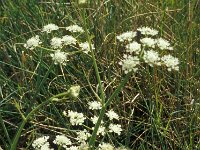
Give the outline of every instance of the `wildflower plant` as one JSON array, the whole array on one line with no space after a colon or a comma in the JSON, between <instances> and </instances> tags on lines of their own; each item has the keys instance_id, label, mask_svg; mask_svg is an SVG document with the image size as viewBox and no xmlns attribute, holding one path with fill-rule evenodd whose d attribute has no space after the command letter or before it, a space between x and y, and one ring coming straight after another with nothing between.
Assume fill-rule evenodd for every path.
<instances>
[{"instance_id":1,"label":"wildflower plant","mask_svg":"<svg viewBox=\"0 0 200 150\"><path fill-rule=\"evenodd\" d=\"M129 43L125 45L125 50L126 54L124 54L123 58L119 63L122 67L122 69L126 74L131 71L135 72L137 71L139 66L143 63L145 63L152 67L157 66L163 66L167 67L167 70L170 71L174 70L177 71L179 70L179 62L178 58L174 57L169 53L172 52L173 48L168 40L158 37L158 31L154 29L147 27L139 27L134 33L133 31L125 32L117 36L118 41L124 43Z\"/></svg>"},{"instance_id":2,"label":"wildflower plant","mask_svg":"<svg viewBox=\"0 0 200 150\"><path fill-rule=\"evenodd\" d=\"M65 28L61 28L54 24L48 24L42 28L41 36L37 35L29 39L23 46L28 50L36 51L38 47L41 51L46 51L46 57L49 57L55 65L66 66L72 56L78 53L82 53L87 55L91 55L99 85L100 85L101 95L98 99L100 101L89 101L86 109L90 112L90 116L88 116L82 112L70 109L62 111L68 121L72 129L76 126L76 137L73 137L73 140L64 135L57 135L53 141L54 144L65 149L79 149L84 145L89 145L93 149L97 139L100 140L98 150L111 149L115 149L112 145L103 140L107 135L111 134L120 136L123 131L122 125L119 123L120 117L113 109L108 110L106 109L127 81L132 74L137 72L142 63L145 63L152 67L156 65L161 66L163 65L167 67L168 71L179 69L178 65L179 63L178 59L170 55L169 52L173 49L169 42L162 38L156 38L158 35L158 31L147 27L138 28L137 31L129 31L117 36L118 42L126 43L125 48L125 54L119 63L122 67L125 74L127 74L125 78L107 101L106 101L101 83L98 69L95 58L94 51L95 49L87 29L85 29L75 24ZM49 137L45 136L35 140L32 145L34 149L51 149L49 144L47 141ZM52 33L64 29L72 34L59 36L51 36L48 44L40 40L45 32L49 35ZM79 97L80 85L70 87L65 94L66 95L71 98L75 98ZM85 31L87 41L82 42L77 35L84 34ZM60 98L54 97L48 102L59 102ZM138 41L138 34L142 35ZM91 125L87 124L90 122Z\"/></svg>"}]
</instances>

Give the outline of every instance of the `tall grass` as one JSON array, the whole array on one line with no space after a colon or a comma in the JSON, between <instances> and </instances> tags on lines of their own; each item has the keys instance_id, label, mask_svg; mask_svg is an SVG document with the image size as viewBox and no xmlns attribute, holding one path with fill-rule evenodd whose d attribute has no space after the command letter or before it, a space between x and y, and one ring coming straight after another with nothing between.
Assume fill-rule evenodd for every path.
<instances>
[{"instance_id":1,"label":"tall grass","mask_svg":"<svg viewBox=\"0 0 200 150\"><path fill-rule=\"evenodd\" d=\"M15 136L20 129L21 131L19 140L16 144L18 149L31 149L31 144L36 137L43 135L50 135L54 136L61 133L71 133L70 125L63 116L62 111L71 109L90 114L86 112L87 102L95 100L99 98L105 102L110 98L119 85L121 81L125 76L118 64L123 52L123 48L116 42L116 35L126 31L134 30L142 26L149 26L155 28L160 31L161 35L172 42L174 46L173 55L179 58L180 62L180 70L177 72L169 72L164 68L151 68L147 66L142 66L142 68L135 76L131 76L125 86L114 98L108 107L116 111L121 117L120 122L124 130L122 136L115 136L111 135L104 137L107 141L119 146L124 145L132 149L160 149L164 150L173 149L183 149L189 150L200 149L200 59L199 42L200 4L199 0L184 0L180 1L170 0L128 0L88 1L88 3L81 5L67 2L63 0L45 2L22 0L10 1L12 0L2 1L0 3L0 108L0 146L4 149L9 149L13 142ZM87 41L93 41L95 45L95 49L90 60L87 56L78 56L71 58L66 67L54 66L51 61L44 57L45 53L41 51L38 53L26 50L21 43L25 43L27 39L40 33L40 28L49 23L54 23L61 27L65 27L72 24L78 24L88 29L88 35L82 36ZM20 128L22 122L31 111L43 102L52 97L67 90L70 86L78 83L81 87L81 91L78 99L68 100L64 103L58 103L47 105L32 115L23 128Z\"/></svg>"}]
</instances>

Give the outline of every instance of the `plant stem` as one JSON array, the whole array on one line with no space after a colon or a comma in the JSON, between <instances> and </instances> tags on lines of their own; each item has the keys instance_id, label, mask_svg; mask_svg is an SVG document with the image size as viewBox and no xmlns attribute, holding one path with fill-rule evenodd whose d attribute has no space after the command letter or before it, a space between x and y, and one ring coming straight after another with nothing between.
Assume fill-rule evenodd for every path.
<instances>
[{"instance_id":1,"label":"plant stem","mask_svg":"<svg viewBox=\"0 0 200 150\"><path fill-rule=\"evenodd\" d=\"M93 49L92 48L91 36L90 38L87 28L85 13L85 11L83 11L82 16L82 17L84 21L84 27L87 38L88 44L89 42L89 47L91 52L93 63L95 71L95 72L97 79L101 94L101 98L102 104L103 106L105 102L105 97L104 92L101 81L100 75L98 70L98 66L97 65L96 60Z\"/></svg>"},{"instance_id":2,"label":"plant stem","mask_svg":"<svg viewBox=\"0 0 200 150\"><path fill-rule=\"evenodd\" d=\"M16 134L14 139L11 145L10 150L16 150L16 147L22 131L26 123L34 113L44 106L49 104L54 98L56 98L64 96L68 94L68 92L64 92L59 94L58 94L54 96L43 102L31 111L27 116L22 122L17 132L17 134Z\"/></svg>"},{"instance_id":3,"label":"plant stem","mask_svg":"<svg viewBox=\"0 0 200 150\"><path fill-rule=\"evenodd\" d=\"M3 119L0 111L0 122L4 131L6 136L9 143L10 144L11 144L11 140L8 133L5 125L3 121Z\"/></svg>"}]
</instances>

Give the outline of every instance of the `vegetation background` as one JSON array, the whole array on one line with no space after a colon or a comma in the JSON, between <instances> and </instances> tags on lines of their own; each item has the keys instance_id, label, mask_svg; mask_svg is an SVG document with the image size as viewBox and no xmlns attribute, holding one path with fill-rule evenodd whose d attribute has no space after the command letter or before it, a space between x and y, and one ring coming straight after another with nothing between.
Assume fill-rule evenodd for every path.
<instances>
[{"instance_id":1,"label":"vegetation background","mask_svg":"<svg viewBox=\"0 0 200 150\"><path fill-rule=\"evenodd\" d=\"M120 82L124 75L117 63L122 56L122 49L116 42L116 35L129 30L134 30L142 26L148 26L159 30L162 36L170 40L174 47L173 55L179 58L180 62L180 68L179 72L169 72L164 68L152 68L145 66L139 71L135 77L132 77L111 105L114 110L124 118L120 120L123 125L124 133L122 136L111 137L107 140L117 144L121 144L131 148L140 150L155 149L166 150L171 149L196 150L200 149L200 51L199 47L200 39L200 0L194 0L95 0L88 0L86 4L76 5L76 7L66 0L0 0L0 146L4 149L8 149L14 137L23 118L30 110L41 102L56 94L64 91L74 84L79 84L81 87L81 93L79 99L72 103L68 100L65 104L48 105L32 117L23 130L17 149L31 149L30 143L35 139L37 134L46 134L67 133L67 127L61 115L63 109L78 109L84 111L84 106L90 101L96 99L91 90L91 87L98 90L98 83L95 75L92 61L85 57L78 56L72 59L62 71L58 66L50 70L50 62L47 58L43 58L41 53L33 55L22 46L15 43L25 43L27 39L41 32L41 28L48 23L54 23L61 27L64 27L75 23L81 25L83 21L80 15L81 9L86 9L88 14L87 21L87 26L89 30L94 36L93 40L95 44L95 55L100 74L101 79L105 89L106 96L109 97ZM50 72L48 76L44 76L48 71Z\"/></svg>"}]
</instances>

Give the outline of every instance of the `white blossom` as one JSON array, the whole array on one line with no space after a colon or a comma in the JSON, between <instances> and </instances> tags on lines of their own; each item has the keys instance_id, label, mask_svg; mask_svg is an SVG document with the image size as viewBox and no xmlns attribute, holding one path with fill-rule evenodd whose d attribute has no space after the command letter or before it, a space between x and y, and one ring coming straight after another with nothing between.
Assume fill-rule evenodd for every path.
<instances>
[{"instance_id":1,"label":"white blossom","mask_svg":"<svg viewBox=\"0 0 200 150\"><path fill-rule=\"evenodd\" d=\"M43 145L48 144L48 141L47 141L49 138L49 136L44 136L42 137L41 137L33 141L32 146L34 149L39 150L40 150Z\"/></svg>"},{"instance_id":2,"label":"white blossom","mask_svg":"<svg viewBox=\"0 0 200 150\"><path fill-rule=\"evenodd\" d=\"M86 143L86 140L92 135L85 129L82 131L77 132L77 138L75 139L77 139L79 143Z\"/></svg>"},{"instance_id":3,"label":"white blossom","mask_svg":"<svg viewBox=\"0 0 200 150\"><path fill-rule=\"evenodd\" d=\"M126 74L129 72L134 71L132 72L136 72L138 70L137 65L141 64L140 63L139 58L136 56L132 57L134 56L128 55L124 55L124 57L123 55L124 59L118 63L122 66L122 69L125 73Z\"/></svg>"},{"instance_id":4,"label":"white blossom","mask_svg":"<svg viewBox=\"0 0 200 150\"><path fill-rule=\"evenodd\" d=\"M44 144L44 146L43 144L39 150L55 150L52 148L50 148L50 144L48 142Z\"/></svg>"},{"instance_id":5,"label":"white blossom","mask_svg":"<svg viewBox=\"0 0 200 150\"><path fill-rule=\"evenodd\" d=\"M121 134L122 130L121 125L117 124L110 124L109 127L109 132L113 132L118 134L119 136Z\"/></svg>"},{"instance_id":6,"label":"white blossom","mask_svg":"<svg viewBox=\"0 0 200 150\"><path fill-rule=\"evenodd\" d=\"M145 46L149 46L147 47L155 48L156 41L154 39L146 37L147 38L143 38L140 40L144 45Z\"/></svg>"},{"instance_id":7,"label":"white blossom","mask_svg":"<svg viewBox=\"0 0 200 150\"><path fill-rule=\"evenodd\" d=\"M32 49L31 50L38 46L42 43L40 40L38 35L35 36L27 40L26 44L24 44L24 47L28 49Z\"/></svg>"},{"instance_id":8,"label":"white blossom","mask_svg":"<svg viewBox=\"0 0 200 150\"><path fill-rule=\"evenodd\" d=\"M55 49L62 48L63 44L62 39L57 37L55 37L51 39L51 45L53 49Z\"/></svg>"},{"instance_id":9,"label":"white blossom","mask_svg":"<svg viewBox=\"0 0 200 150\"><path fill-rule=\"evenodd\" d=\"M96 116L92 117L91 118L91 119L94 125L95 124L96 124L98 120L98 117ZM102 119L101 121L101 124L104 123Z\"/></svg>"},{"instance_id":10,"label":"white blossom","mask_svg":"<svg viewBox=\"0 0 200 150\"><path fill-rule=\"evenodd\" d=\"M134 41L133 42L127 45L126 46L126 51L131 53L135 52L136 54L140 54L139 53L141 50L141 44L138 43Z\"/></svg>"},{"instance_id":11,"label":"white blossom","mask_svg":"<svg viewBox=\"0 0 200 150\"><path fill-rule=\"evenodd\" d=\"M111 120L115 119L118 120L119 118L118 114L113 111L114 110L109 110L106 114L109 118Z\"/></svg>"},{"instance_id":12,"label":"white blossom","mask_svg":"<svg viewBox=\"0 0 200 150\"><path fill-rule=\"evenodd\" d=\"M54 30L58 30L59 28L57 25L53 24L47 24L49 25L45 25L42 30L42 32L46 32L49 33Z\"/></svg>"},{"instance_id":13,"label":"white blossom","mask_svg":"<svg viewBox=\"0 0 200 150\"><path fill-rule=\"evenodd\" d=\"M132 39L136 36L136 32L130 31L126 31L128 32L125 32L120 35L116 37L120 42L128 41L128 42L132 41Z\"/></svg>"},{"instance_id":14,"label":"white blossom","mask_svg":"<svg viewBox=\"0 0 200 150\"><path fill-rule=\"evenodd\" d=\"M144 61L150 65L150 66L157 65L161 65L160 60L160 58L158 52L157 52L153 50L148 50L150 51L144 51L144 56L143 57Z\"/></svg>"},{"instance_id":15,"label":"white blossom","mask_svg":"<svg viewBox=\"0 0 200 150\"><path fill-rule=\"evenodd\" d=\"M68 117L70 117L70 123L73 125L82 125L83 124L85 119L86 119L82 113L74 112L70 110L68 110Z\"/></svg>"},{"instance_id":16,"label":"white blossom","mask_svg":"<svg viewBox=\"0 0 200 150\"><path fill-rule=\"evenodd\" d=\"M83 42L85 43L80 43L79 45L82 51L87 54L90 52L90 47L88 42ZM91 44L91 47L94 51L95 47L94 49L94 44Z\"/></svg>"},{"instance_id":17,"label":"white blossom","mask_svg":"<svg viewBox=\"0 0 200 150\"><path fill-rule=\"evenodd\" d=\"M72 145L72 144L71 140L64 135L57 135L54 141L53 142L54 144L64 147L62 148L67 148L68 145Z\"/></svg>"},{"instance_id":18,"label":"white blossom","mask_svg":"<svg viewBox=\"0 0 200 150\"><path fill-rule=\"evenodd\" d=\"M150 35L154 36L158 34L158 31L154 29L147 27L143 27L136 29L142 33L140 34L146 35Z\"/></svg>"},{"instance_id":19,"label":"white blossom","mask_svg":"<svg viewBox=\"0 0 200 150\"><path fill-rule=\"evenodd\" d=\"M162 38L160 38L156 40L156 43L158 47L162 50L166 49L169 50L173 50L173 47L171 47L169 41L166 40Z\"/></svg>"},{"instance_id":20,"label":"white blossom","mask_svg":"<svg viewBox=\"0 0 200 150\"><path fill-rule=\"evenodd\" d=\"M66 31L67 30L71 32L78 32L83 33L84 32L83 28L77 25L73 25L66 27Z\"/></svg>"},{"instance_id":21,"label":"white blossom","mask_svg":"<svg viewBox=\"0 0 200 150\"><path fill-rule=\"evenodd\" d=\"M171 71L172 69L178 71L179 69L179 65L178 67L179 63L179 62L178 58L174 57L170 55L166 55L162 57L161 60L163 61L164 65L166 65L168 69L168 71Z\"/></svg>"},{"instance_id":22,"label":"white blossom","mask_svg":"<svg viewBox=\"0 0 200 150\"><path fill-rule=\"evenodd\" d=\"M100 102L96 101L90 101L92 102L88 102L89 108L89 109L93 110L97 110L102 108L102 106Z\"/></svg>"},{"instance_id":23,"label":"white blossom","mask_svg":"<svg viewBox=\"0 0 200 150\"><path fill-rule=\"evenodd\" d=\"M67 53L63 52L59 51L61 50L56 50L54 54L50 54L50 56L51 56L53 61L54 61L55 64L59 64L66 65L67 60L68 61L67 57Z\"/></svg>"},{"instance_id":24,"label":"white blossom","mask_svg":"<svg viewBox=\"0 0 200 150\"><path fill-rule=\"evenodd\" d=\"M75 45L77 41L73 36L66 35L62 37L62 41L64 45L69 45L74 44Z\"/></svg>"}]
</instances>

